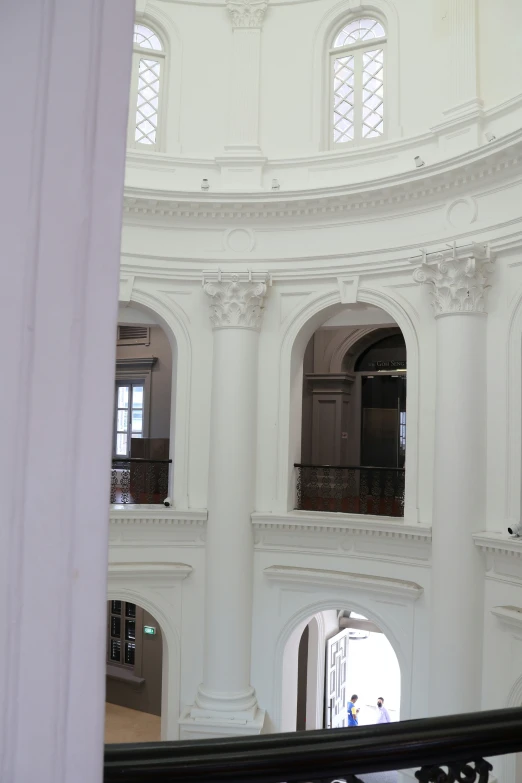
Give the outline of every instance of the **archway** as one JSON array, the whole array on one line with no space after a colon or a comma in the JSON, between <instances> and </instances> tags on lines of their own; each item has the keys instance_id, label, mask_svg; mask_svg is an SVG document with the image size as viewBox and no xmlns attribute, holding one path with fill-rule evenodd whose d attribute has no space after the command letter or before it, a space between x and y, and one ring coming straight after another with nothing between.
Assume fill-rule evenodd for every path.
<instances>
[{"instance_id":1,"label":"archway","mask_svg":"<svg viewBox=\"0 0 522 783\"><path fill-rule=\"evenodd\" d=\"M401 676L398 658L393 646L380 626L364 615L352 610L329 609L318 612L297 624L287 640L283 654L282 731L334 728L347 725L347 707L352 694L358 694L358 720L361 725L400 720ZM379 698L385 700L381 708L377 703Z\"/></svg>"},{"instance_id":2,"label":"archway","mask_svg":"<svg viewBox=\"0 0 522 783\"><path fill-rule=\"evenodd\" d=\"M106 712L105 743L119 743L153 741L160 741L163 691L164 648L166 644L159 623L155 617L140 605L128 600L112 599L107 602L106 690Z\"/></svg>"},{"instance_id":3,"label":"archway","mask_svg":"<svg viewBox=\"0 0 522 783\"><path fill-rule=\"evenodd\" d=\"M408 359L408 431L406 442L404 517L410 523L418 522L418 478L419 352L416 325L418 317L409 304L394 291L359 286L349 304L341 302L341 288L320 293L317 297L309 299L292 313L292 317L284 325L281 346L281 360L278 449L278 482L277 489L278 505L281 510L290 510L295 507L296 493L296 477L294 465L301 460L303 362L306 348L314 332L330 319L338 318L342 311L360 314L368 305L385 313L386 323L399 328L404 338ZM358 327L365 330L368 324Z\"/></svg>"},{"instance_id":4,"label":"archway","mask_svg":"<svg viewBox=\"0 0 522 783\"><path fill-rule=\"evenodd\" d=\"M175 342L157 318L144 307L120 306L117 330L112 474L111 479L111 504L160 504L170 497L173 480L170 458L174 448L171 442L171 412L175 408L176 390Z\"/></svg>"},{"instance_id":5,"label":"archway","mask_svg":"<svg viewBox=\"0 0 522 783\"><path fill-rule=\"evenodd\" d=\"M403 516L406 450L406 345L402 332L393 318L380 308L367 305L351 305L322 323L311 336L304 353L303 364L301 451L297 472L297 509Z\"/></svg>"}]
</instances>

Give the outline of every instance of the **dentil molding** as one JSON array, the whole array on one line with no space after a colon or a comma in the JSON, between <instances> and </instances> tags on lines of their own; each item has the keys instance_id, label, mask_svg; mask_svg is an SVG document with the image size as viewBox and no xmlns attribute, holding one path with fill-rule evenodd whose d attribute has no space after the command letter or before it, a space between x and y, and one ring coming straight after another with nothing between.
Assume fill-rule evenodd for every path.
<instances>
[{"instance_id":1,"label":"dentil molding","mask_svg":"<svg viewBox=\"0 0 522 783\"><path fill-rule=\"evenodd\" d=\"M485 313L489 274L493 270L489 246L473 244L459 248L454 244L453 248L447 251L423 256L425 260L415 271L413 277L416 282L429 284L432 306L436 315L459 313Z\"/></svg>"},{"instance_id":2,"label":"dentil molding","mask_svg":"<svg viewBox=\"0 0 522 783\"><path fill-rule=\"evenodd\" d=\"M268 0L226 0L227 8L230 14L233 29L256 28L261 28L268 5Z\"/></svg>"},{"instance_id":3,"label":"dentil molding","mask_svg":"<svg viewBox=\"0 0 522 783\"><path fill-rule=\"evenodd\" d=\"M264 301L267 291L268 274L260 273L242 275L234 273L223 273L219 271L215 273L204 273L203 286L204 291L211 299L211 312L210 319L215 329L227 328L244 328L256 330L260 330L264 306Z\"/></svg>"}]
</instances>

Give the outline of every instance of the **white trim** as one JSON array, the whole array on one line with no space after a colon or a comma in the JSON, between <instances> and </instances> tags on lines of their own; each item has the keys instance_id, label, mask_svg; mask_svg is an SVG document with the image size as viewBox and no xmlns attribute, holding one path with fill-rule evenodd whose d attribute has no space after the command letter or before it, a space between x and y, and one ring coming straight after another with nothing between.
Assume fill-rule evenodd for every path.
<instances>
[{"instance_id":1,"label":"white trim","mask_svg":"<svg viewBox=\"0 0 522 783\"><path fill-rule=\"evenodd\" d=\"M511 557L522 558L522 539L509 537L508 534L497 533L485 531L473 534L473 538L477 546L485 552L490 553L502 554Z\"/></svg>"},{"instance_id":2,"label":"white trim","mask_svg":"<svg viewBox=\"0 0 522 783\"><path fill-rule=\"evenodd\" d=\"M367 593L373 593L385 597L393 596L408 600L415 601L423 594L423 587L411 581L394 579L346 572L317 569L309 569L291 566L280 566L276 565L265 568L263 572L266 578L277 584L296 584L305 583L308 587L312 585L324 587L345 587L354 590L361 590Z\"/></svg>"},{"instance_id":3,"label":"white trim","mask_svg":"<svg viewBox=\"0 0 522 783\"><path fill-rule=\"evenodd\" d=\"M515 630L520 633L522 630L522 608L514 606L496 606L490 610L493 615L499 619L502 623L510 628ZM518 704L512 706L520 706Z\"/></svg>"},{"instance_id":4,"label":"white trim","mask_svg":"<svg viewBox=\"0 0 522 783\"><path fill-rule=\"evenodd\" d=\"M284 514L252 513L253 528L257 530L272 530L319 533L324 535L337 534L351 534L382 538L415 541L430 545L432 535L430 526L420 525L411 525L385 517L338 513L322 513L306 511L295 511Z\"/></svg>"}]
</instances>

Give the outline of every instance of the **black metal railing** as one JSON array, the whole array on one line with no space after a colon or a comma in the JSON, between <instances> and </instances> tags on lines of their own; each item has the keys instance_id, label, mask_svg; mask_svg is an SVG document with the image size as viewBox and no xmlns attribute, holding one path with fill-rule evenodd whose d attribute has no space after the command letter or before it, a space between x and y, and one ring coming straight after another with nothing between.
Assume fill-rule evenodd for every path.
<instances>
[{"instance_id":1,"label":"black metal railing","mask_svg":"<svg viewBox=\"0 0 522 783\"><path fill-rule=\"evenodd\" d=\"M359 783L358 775L395 770L416 769L415 776L420 783L486 783L493 766L484 759L522 751L522 707L361 727L209 740L118 745L108 745L105 749L104 783L193 783L197 782L222 783L327 783L342 780L352 783Z\"/></svg>"},{"instance_id":2,"label":"black metal railing","mask_svg":"<svg viewBox=\"0 0 522 783\"><path fill-rule=\"evenodd\" d=\"M379 467L294 464L297 471L296 498L296 509L307 510L352 513L400 517L404 516L404 499L405 473L404 469Z\"/></svg>"},{"instance_id":3,"label":"black metal railing","mask_svg":"<svg viewBox=\"0 0 522 783\"><path fill-rule=\"evenodd\" d=\"M157 460L137 458L116 458L112 460L110 499L110 504L162 504L168 495L169 469L172 460Z\"/></svg>"}]
</instances>

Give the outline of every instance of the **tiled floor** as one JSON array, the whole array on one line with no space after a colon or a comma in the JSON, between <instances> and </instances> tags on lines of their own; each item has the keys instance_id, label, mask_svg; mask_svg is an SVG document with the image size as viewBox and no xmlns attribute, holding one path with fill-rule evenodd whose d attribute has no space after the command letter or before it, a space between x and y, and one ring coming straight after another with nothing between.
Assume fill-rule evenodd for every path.
<instances>
[{"instance_id":1,"label":"tiled floor","mask_svg":"<svg viewBox=\"0 0 522 783\"><path fill-rule=\"evenodd\" d=\"M107 703L106 704L105 737L105 743L149 742L161 740L161 717Z\"/></svg>"}]
</instances>

